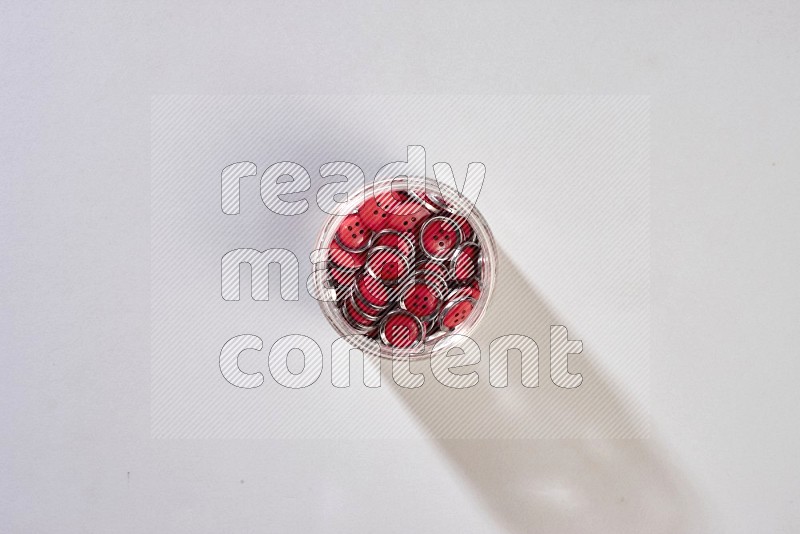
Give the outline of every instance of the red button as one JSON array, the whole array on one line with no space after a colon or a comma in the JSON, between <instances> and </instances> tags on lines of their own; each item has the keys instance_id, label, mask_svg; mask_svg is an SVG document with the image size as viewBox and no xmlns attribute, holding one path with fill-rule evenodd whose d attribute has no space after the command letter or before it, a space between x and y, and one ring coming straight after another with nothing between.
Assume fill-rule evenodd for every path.
<instances>
[{"instance_id":1,"label":"red button","mask_svg":"<svg viewBox=\"0 0 800 534\"><path fill-rule=\"evenodd\" d=\"M369 252L365 268L367 272L375 278L389 285L394 285L404 278L408 272L410 263L409 259L398 250L387 247L374 247Z\"/></svg>"},{"instance_id":2,"label":"red button","mask_svg":"<svg viewBox=\"0 0 800 534\"><path fill-rule=\"evenodd\" d=\"M370 198L358 209L358 213L367 228L374 231L378 231L384 229L388 221L389 214L377 206L377 202L374 198Z\"/></svg>"},{"instance_id":3,"label":"red button","mask_svg":"<svg viewBox=\"0 0 800 534\"><path fill-rule=\"evenodd\" d=\"M394 213L389 216L387 227L394 230L403 232L406 231L414 231L426 220L430 217L431 213L420 204L414 200L410 200L397 206Z\"/></svg>"},{"instance_id":4,"label":"red button","mask_svg":"<svg viewBox=\"0 0 800 534\"><path fill-rule=\"evenodd\" d=\"M414 256L414 252L415 247L413 238L411 234L398 232L398 231L386 229L374 234L371 243L371 247L385 246L399 250L404 255L409 257Z\"/></svg>"},{"instance_id":5,"label":"red button","mask_svg":"<svg viewBox=\"0 0 800 534\"><path fill-rule=\"evenodd\" d=\"M440 317L440 325L443 331L451 331L464 322L473 310L475 301L468 297L448 302L443 308Z\"/></svg>"},{"instance_id":6,"label":"red button","mask_svg":"<svg viewBox=\"0 0 800 534\"><path fill-rule=\"evenodd\" d=\"M427 319L436 314L438 310L441 299L441 293L439 289L425 282L420 281L410 284L402 296L401 305L404 309L422 319Z\"/></svg>"},{"instance_id":7,"label":"red button","mask_svg":"<svg viewBox=\"0 0 800 534\"><path fill-rule=\"evenodd\" d=\"M358 214L350 214L344 218L336 233L336 239L341 248L349 252L358 253L363 252L368 248L372 232L367 228Z\"/></svg>"},{"instance_id":8,"label":"red button","mask_svg":"<svg viewBox=\"0 0 800 534\"><path fill-rule=\"evenodd\" d=\"M448 259L451 252L461 241L461 231L459 226L456 222L449 218L438 216L429 219L421 226L420 243L422 251L432 258L441 260Z\"/></svg>"},{"instance_id":9,"label":"red button","mask_svg":"<svg viewBox=\"0 0 800 534\"><path fill-rule=\"evenodd\" d=\"M384 192L374 196L369 196L363 205L358 209L358 213L369 230L378 231L386 228L391 217L397 209L397 206L404 202L408 197L396 192Z\"/></svg>"},{"instance_id":10,"label":"red button","mask_svg":"<svg viewBox=\"0 0 800 534\"><path fill-rule=\"evenodd\" d=\"M425 339L425 333L424 326L418 318L411 314L404 311L396 311L390 313L384 320L381 325L380 334L382 339L386 345L399 348L409 348L419 344Z\"/></svg>"},{"instance_id":11,"label":"red button","mask_svg":"<svg viewBox=\"0 0 800 534\"><path fill-rule=\"evenodd\" d=\"M384 284L368 274L361 274L356 281L356 289L361 297L368 303L376 307L381 308L387 305L389 301L389 292Z\"/></svg>"}]
</instances>

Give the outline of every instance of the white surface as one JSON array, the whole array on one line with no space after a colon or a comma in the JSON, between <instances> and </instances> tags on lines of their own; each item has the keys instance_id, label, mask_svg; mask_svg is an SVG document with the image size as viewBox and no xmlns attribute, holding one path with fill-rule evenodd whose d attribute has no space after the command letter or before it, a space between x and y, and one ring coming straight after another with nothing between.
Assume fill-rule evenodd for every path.
<instances>
[{"instance_id":1,"label":"white surface","mask_svg":"<svg viewBox=\"0 0 800 534\"><path fill-rule=\"evenodd\" d=\"M650 318L649 101L644 97L390 95L386 96L178 96L154 98L152 128L151 280L152 436L159 438L639 438L648 436ZM401 392L390 377L377 389L363 387L361 364L353 362L349 389L331 386L332 344L336 336L304 285L311 272L309 254L328 215L317 206L315 191L323 181L316 170L332 158L357 162L370 181L386 163L407 158L407 143L424 143L428 173L437 161L448 161L463 180L468 162L478 160L488 169L476 205L491 226L499 253L494 268L499 273L486 317L470 335L481 351L481 363L469 368L479 376L478 386L462 390L441 386L431 373L432 360L412 366L423 378L422 388ZM263 250L280 247L296 255L302 286L296 301L282 301L274 288L269 301L254 301L250 295L252 269L242 268L240 301L225 301L220 294L220 257L243 246ZM226 216L220 209L220 170L245 158L263 172L277 160L297 162L310 171L310 192L293 195L310 200L307 212L291 217L270 212L260 198L259 174L240 180L240 214ZM530 390L513 377L514 387L492 388L489 383L490 344L506 335L525 335L539 343L539 387ZM300 390L278 386L267 362L276 341L290 335L308 336L318 345L323 371L314 383ZM550 325L565 325L571 338L583 341L582 352L570 360L570 372L586 375L580 387L569 391L550 381ZM258 336L263 348L242 353L238 364L248 373L262 372L264 383L256 389L236 388L220 377L220 349L228 340L243 333ZM511 357L510 377L520 376L518 359ZM288 266L280 281L292 279Z\"/></svg>"},{"instance_id":2,"label":"white surface","mask_svg":"<svg viewBox=\"0 0 800 534\"><path fill-rule=\"evenodd\" d=\"M793 2L675 3L611 3L513 6L431 3L394 7L372 4L329 7L185 2L172 5L25 4L5 5L2 38L2 136L4 171L2 222L2 352L4 357L0 489L0 529L4 532L233 532L296 531L789 532L800 530L796 373L800 367L792 338L800 321L797 284L800 108L797 67L800 7ZM154 441L149 438L149 101L152 93L629 93L652 95L652 439L640 441Z\"/></svg>"}]
</instances>

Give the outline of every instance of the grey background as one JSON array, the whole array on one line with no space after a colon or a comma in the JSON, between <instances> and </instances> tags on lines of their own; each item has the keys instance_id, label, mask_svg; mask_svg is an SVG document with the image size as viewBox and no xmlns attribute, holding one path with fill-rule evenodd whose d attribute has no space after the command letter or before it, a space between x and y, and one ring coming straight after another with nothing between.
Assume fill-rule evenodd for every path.
<instances>
[{"instance_id":1,"label":"grey background","mask_svg":"<svg viewBox=\"0 0 800 534\"><path fill-rule=\"evenodd\" d=\"M316 4L29 2L4 5L2 41L3 206L1 215L3 392L0 479L0 530L7 532L435 531L596 532L794 532L800 524L796 373L799 365L792 339L799 323L796 267L798 260L798 27L800 9L795 2L502 3ZM354 440L154 441L149 438L149 104L153 93L469 93L535 93L646 94L652 96L652 268L651 439L631 441L490 441Z\"/></svg>"}]
</instances>

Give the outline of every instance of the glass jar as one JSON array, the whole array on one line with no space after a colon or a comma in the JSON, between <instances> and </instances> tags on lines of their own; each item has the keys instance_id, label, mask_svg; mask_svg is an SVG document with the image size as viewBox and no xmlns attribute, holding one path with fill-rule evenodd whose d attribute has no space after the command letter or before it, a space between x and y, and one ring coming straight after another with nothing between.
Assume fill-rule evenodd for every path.
<instances>
[{"instance_id":1,"label":"glass jar","mask_svg":"<svg viewBox=\"0 0 800 534\"><path fill-rule=\"evenodd\" d=\"M335 214L329 216L323 225L317 239L315 249L320 252L314 260L317 266L311 277L312 289L324 316L341 337L345 337L353 347L373 356L416 359L429 357L434 352L446 352L458 345L459 337L453 334L469 336L475 329L485 314L493 293L498 263L495 239L486 221L475 206L471 206L457 191L431 178L404 178L391 181L377 181L348 196L347 202L337 204ZM479 244L481 253L477 261L479 267L477 277L480 294L467 318L450 331L438 330L427 336L417 346L406 348L389 347L380 341L380 336L371 338L357 330L346 320L341 307L344 297L342 288L336 289L329 283L329 248L344 217L357 211L367 198L391 191L426 192L427 197L420 200L430 208L440 210L446 206L446 213L464 216L475 234L471 239Z\"/></svg>"}]
</instances>

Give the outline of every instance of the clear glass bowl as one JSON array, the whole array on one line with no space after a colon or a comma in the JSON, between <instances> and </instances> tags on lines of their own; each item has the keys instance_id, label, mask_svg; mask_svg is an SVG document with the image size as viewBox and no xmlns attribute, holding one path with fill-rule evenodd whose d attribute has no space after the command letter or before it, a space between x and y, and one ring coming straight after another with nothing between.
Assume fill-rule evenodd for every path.
<instances>
[{"instance_id":1,"label":"clear glass bowl","mask_svg":"<svg viewBox=\"0 0 800 534\"><path fill-rule=\"evenodd\" d=\"M436 353L448 351L459 345L459 338L453 334L470 336L485 314L493 293L497 270L497 255L495 239L486 221L477 208L464 201L458 192L430 178L409 178L405 180L385 181L367 185L362 189L348 195L348 201L337 205L336 213L329 216L323 225L317 239L315 250L325 249L318 259L317 268L311 275L316 298L325 317L341 337L346 337L353 347L373 356L416 359L429 357L435 349ZM427 336L423 345L411 348L398 348L388 347L371 338L358 333L348 324L337 304L337 290L327 285L328 248L343 217L357 210L368 196L394 190L419 190L425 188L429 194L438 196L449 206L451 211L465 216L475 233L474 239L480 244L482 252L482 264L480 282L481 293L467 319L450 332L439 331Z\"/></svg>"}]
</instances>

